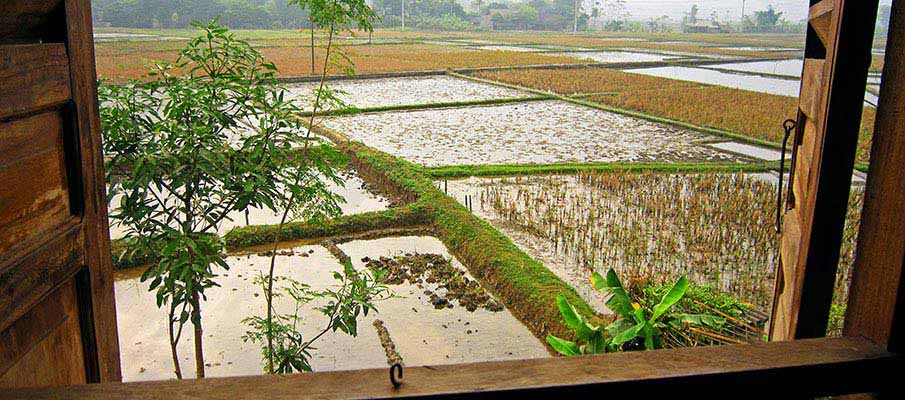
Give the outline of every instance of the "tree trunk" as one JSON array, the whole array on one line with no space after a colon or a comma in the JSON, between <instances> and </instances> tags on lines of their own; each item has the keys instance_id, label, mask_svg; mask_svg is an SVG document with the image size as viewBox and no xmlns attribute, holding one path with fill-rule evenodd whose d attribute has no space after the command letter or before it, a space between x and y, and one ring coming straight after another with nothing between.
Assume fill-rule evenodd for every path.
<instances>
[{"instance_id":1,"label":"tree trunk","mask_svg":"<svg viewBox=\"0 0 905 400\"><path fill-rule=\"evenodd\" d=\"M312 76L316 74L315 57L315 28L313 18L309 18L311 22L310 35L310 42L311 72Z\"/></svg>"},{"instance_id":2,"label":"tree trunk","mask_svg":"<svg viewBox=\"0 0 905 400\"><path fill-rule=\"evenodd\" d=\"M170 311L169 316L170 319L169 324L169 337L171 349L171 354L174 366L174 371L177 379L182 379L182 375L180 363L178 357L177 344L178 346L178 339L174 333L174 324L175 308L175 304L173 304Z\"/></svg>"},{"instance_id":3,"label":"tree trunk","mask_svg":"<svg viewBox=\"0 0 905 400\"><path fill-rule=\"evenodd\" d=\"M196 369L196 378L205 378L205 368L203 350L203 331L201 321L201 314L199 296L196 291L192 297L192 317L194 328L194 340Z\"/></svg>"},{"instance_id":4,"label":"tree trunk","mask_svg":"<svg viewBox=\"0 0 905 400\"><path fill-rule=\"evenodd\" d=\"M578 29L578 23L580 7L580 1L582 0L575 0L574 16L573 25L573 33L577 33Z\"/></svg>"}]
</instances>

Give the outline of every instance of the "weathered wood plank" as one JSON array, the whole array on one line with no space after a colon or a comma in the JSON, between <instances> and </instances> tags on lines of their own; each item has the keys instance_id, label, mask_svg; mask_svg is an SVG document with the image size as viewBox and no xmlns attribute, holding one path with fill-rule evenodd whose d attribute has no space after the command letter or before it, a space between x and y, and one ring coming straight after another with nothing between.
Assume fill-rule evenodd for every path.
<instances>
[{"instance_id":1,"label":"weathered wood plank","mask_svg":"<svg viewBox=\"0 0 905 400\"><path fill-rule=\"evenodd\" d=\"M68 43L71 84L75 121L79 134L80 172L80 206L84 213L83 233L88 246L85 250L91 293L91 304L95 346L96 354L86 354L86 357L97 358L98 376L89 376L90 381L113 382L121 380L121 374L114 292L114 280L110 247L104 167L101 140L101 131L97 97L97 85L90 1L84 0L65 0L66 24Z\"/></svg>"},{"instance_id":2,"label":"weathered wood plank","mask_svg":"<svg viewBox=\"0 0 905 400\"><path fill-rule=\"evenodd\" d=\"M806 52L809 58L825 57L826 63L820 99L813 123L814 129L807 125L795 155L803 160L796 167L793 187L796 191L795 205L802 221L800 232L796 270L787 272L784 277L796 280L786 280L779 299L774 300L774 318L782 323L772 323L771 340L786 340L821 337L825 334L832 298L847 207L864 98L864 87L871 58L871 46L878 5L877 0L855 2L851 0L834 0L832 16L827 30L820 26L811 26ZM825 50L815 45L813 37L823 30ZM811 145L806 142L810 137L813 148L809 167L804 165ZM825 0L813 6L829 7L830 0ZM783 259L782 265L792 265Z\"/></svg>"},{"instance_id":3,"label":"weathered wood plank","mask_svg":"<svg viewBox=\"0 0 905 400\"><path fill-rule=\"evenodd\" d=\"M65 45L61 43L54 44L0 45L0 121L15 115L29 113L62 104L70 99L71 94L69 84L69 68Z\"/></svg>"},{"instance_id":4,"label":"weathered wood plank","mask_svg":"<svg viewBox=\"0 0 905 400\"><path fill-rule=\"evenodd\" d=\"M879 343L886 343L892 351L902 352L901 336L905 328L905 281L903 277L903 266L905 259L905 177L905 60L905 2L894 2L887 44L886 60L871 153L871 168L868 176L857 251L844 330L844 335L867 337Z\"/></svg>"},{"instance_id":5,"label":"weathered wood plank","mask_svg":"<svg viewBox=\"0 0 905 400\"><path fill-rule=\"evenodd\" d=\"M63 37L62 24L62 0L38 0L16 1L5 0L0 2L0 43L26 40L61 41Z\"/></svg>"},{"instance_id":6,"label":"weathered wood plank","mask_svg":"<svg viewBox=\"0 0 905 400\"><path fill-rule=\"evenodd\" d=\"M16 253L5 253L0 261L0 332L4 331L46 297L49 292L65 281L71 279L84 263L84 241L77 218L72 218L68 223L54 231L46 232L46 237L41 239L47 243L26 254Z\"/></svg>"},{"instance_id":7,"label":"weathered wood plank","mask_svg":"<svg viewBox=\"0 0 905 400\"><path fill-rule=\"evenodd\" d=\"M76 296L74 281L70 279L0 336L0 387L41 387L69 385L87 383L83 369L60 368L56 366L78 364L83 361Z\"/></svg>"},{"instance_id":8,"label":"weathered wood plank","mask_svg":"<svg viewBox=\"0 0 905 400\"><path fill-rule=\"evenodd\" d=\"M683 394L696 398L766 398L807 396L880 390L892 384L890 377L901 361L870 342L862 339L825 339L737 346L704 347L579 357L567 357L486 363L405 368L403 385L397 391L391 387L386 369L251 377L218 378L121 384L100 384L61 388L9 391L0 395L4 399L32 398L145 399L300 399L412 398L416 397L453 398L573 398L630 393L634 397L641 398L666 392Z\"/></svg>"},{"instance_id":9,"label":"weathered wood plank","mask_svg":"<svg viewBox=\"0 0 905 400\"><path fill-rule=\"evenodd\" d=\"M70 215L68 186L63 143L63 121L59 112L53 111L22 119L0 124L0 186L4 189L0 194L0 254L10 250L15 246L42 235L67 221Z\"/></svg>"},{"instance_id":10,"label":"weathered wood plank","mask_svg":"<svg viewBox=\"0 0 905 400\"><path fill-rule=\"evenodd\" d=\"M811 120L819 118L818 112L822 109L820 106L822 97L823 77L825 66L825 61L820 59L806 58L804 63L799 103L801 111Z\"/></svg>"},{"instance_id":11,"label":"weathered wood plank","mask_svg":"<svg viewBox=\"0 0 905 400\"><path fill-rule=\"evenodd\" d=\"M832 47L832 42L835 38L833 26L834 18L834 10L836 5L834 0L824 0L810 7L809 12L809 24L827 48Z\"/></svg>"}]
</instances>

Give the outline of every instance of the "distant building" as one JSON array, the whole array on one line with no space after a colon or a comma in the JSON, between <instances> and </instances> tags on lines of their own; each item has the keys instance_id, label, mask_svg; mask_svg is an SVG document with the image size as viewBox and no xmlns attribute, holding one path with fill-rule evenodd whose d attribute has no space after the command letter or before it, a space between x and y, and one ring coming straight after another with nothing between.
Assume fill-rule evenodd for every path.
<instances>
[{"instance_id":1,"label":"distant building","mask_svg":"<svg viewBox=\"0 0 905 400\"><path fill-rule=\"evenodd\" d=\"M723 33L729 31L728 27L714 20L699 20L693 23L685 23L683 26L683 31L686 33Z\"/></svg>"},{"instance_id":2,"label":"distant building","mask_svg":"<svg viewBox=\"0 0 905 400\"><path fill-rule=\"evenodd\" d=\"M481 28L489 30L495 30L495 22L498 21L508 19L514 14L514 11L510 9L498 8L500 9L488 9L486 14L482 15L480 18L480 24Z\"/></svg>"}]
</instances>

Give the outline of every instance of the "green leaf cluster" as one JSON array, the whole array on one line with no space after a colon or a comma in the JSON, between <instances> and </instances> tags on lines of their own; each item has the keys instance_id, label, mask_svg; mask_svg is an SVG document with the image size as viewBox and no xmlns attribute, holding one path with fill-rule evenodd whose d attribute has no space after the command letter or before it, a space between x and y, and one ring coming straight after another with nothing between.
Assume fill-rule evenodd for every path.
<instances>
[{"instance_id":1,"label":"green leaf cluster","mask_svg":"<svg viewBox=\"0 0 905 400\"><path fill-rule=\"evenodd\" d=\"M663 347L662 332L666 329L679 329L688 325L698 325L715 326L725 323L725 318L708 314L685 314L672 312L672 308L682 300L689 288L689 282L686 277L681 277L663 293L656 298L634 300L619 279L615 271L610 269L605 277L595 272L590 279L594 288L605 292L611 296L606 304L618 317L615 321L603 328L589 324L579 315L564 296L557 297L557 305L566 324L583 344L579 344L551 335L547 337L547 343L562 355L597 354L626 350L658 349Z\"/></svg>"},{"instance_id":2,"label":"green leaf cluster","mask_svg":"<svg viewBox=\"0 0 905 400\"><path fill-rule=\"evenodd\" d=\"M286 277L273 277L274 281L279 281L283 287L274 290L273 297L288 297L294 306L291 312L273 314L269 320L265 317L255 316L247 318L243 321L249 328L248 332L243 336L243 340L261 344L262 357L266 360L273 359L273 370L264 372L281 374L312 371L310 360L317 341L326 333L339 331L353 337L358 335L358 318L362 315L366 316L371 312L377 312L375 302L391 297L387 287L381 283L383 278L381 271L356 271L347 263L343 272L335 272L333 276L337 283L334 287L323 290L315 290L307 285ZM300 330L300 326L305 322L301 315L305 306L313 303L320 304L312 308L327 318L327 324L316 334L307 338ZM255 281L266 293L268 289L269 277L261 274Z\"/></svg>"}]
</instances>

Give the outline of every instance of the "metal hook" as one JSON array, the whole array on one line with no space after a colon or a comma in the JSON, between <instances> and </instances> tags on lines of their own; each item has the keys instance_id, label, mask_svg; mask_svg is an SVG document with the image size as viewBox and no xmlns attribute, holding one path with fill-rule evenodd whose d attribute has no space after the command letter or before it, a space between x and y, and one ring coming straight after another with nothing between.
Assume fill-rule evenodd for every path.
<instances>
[{"instance_id":1,"label":"metal hook","mask_svg":"<svg viewBox=\"0 0 905 400\"><path fill-rule=\"evenodd\" d=\"M401 364L397 363L392 365L389 371L389 375L392 386L393 385L394 389L398 389L402 385L403 373L403 368ZM398 378L397 375L396 371L398 371Z\"/></svg>"},{"instance_id":2,"label":"metal hook","mask_svg":"<svg viewBox=\"0 0 905 400\"><path fill-rule=\"evenodd\" d=\"M792 132L797 127L797 122L792 119L788 119L783 122L783 128L785 131L781 152L781 159L777 192L776 221L776 229L777 233L782 233L782 200L784 173L784 167L787 149L788 140Z\"/></svg>"}]
</instances>

